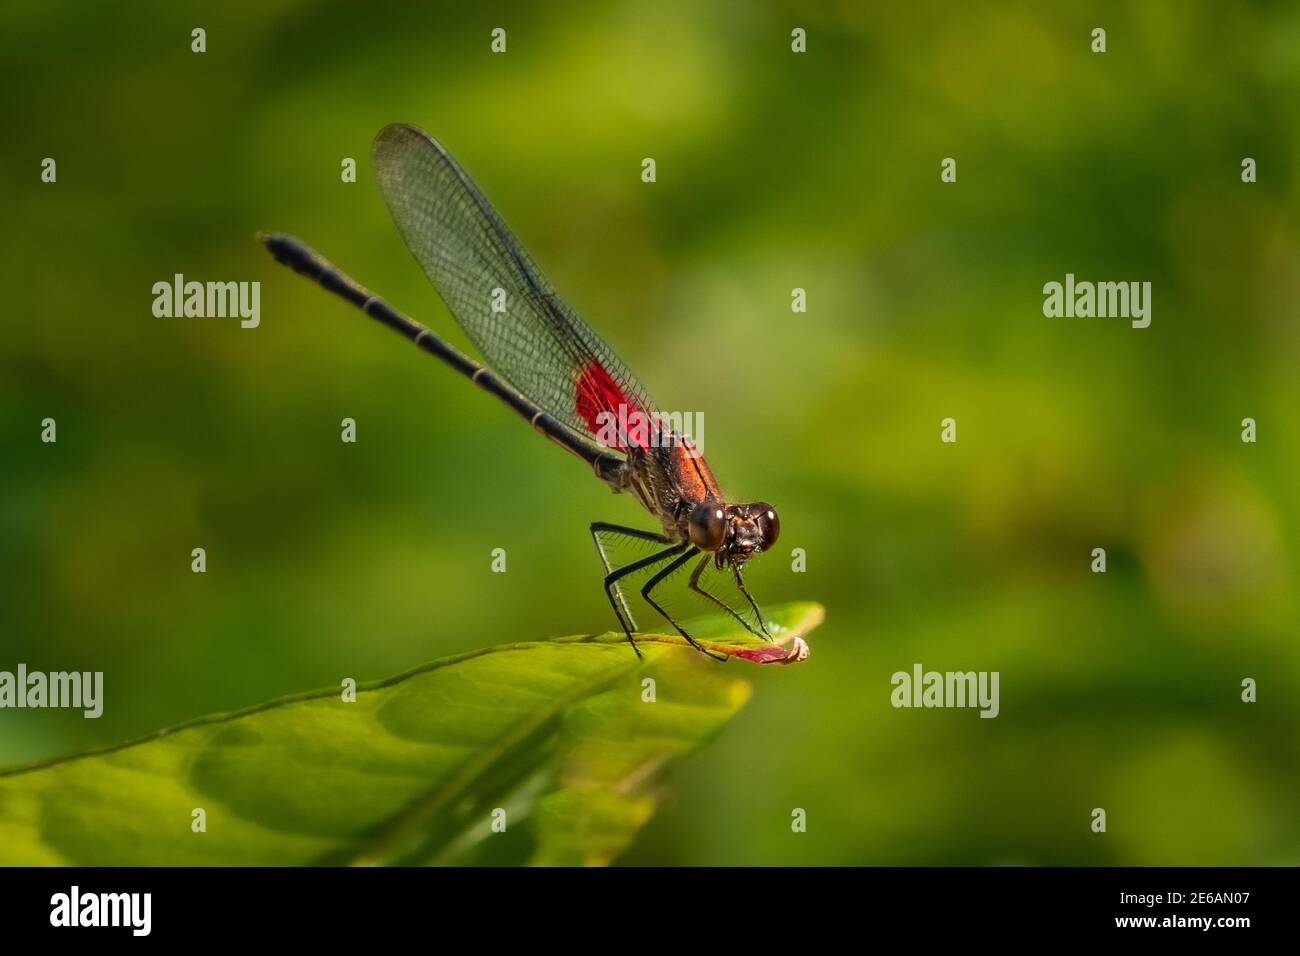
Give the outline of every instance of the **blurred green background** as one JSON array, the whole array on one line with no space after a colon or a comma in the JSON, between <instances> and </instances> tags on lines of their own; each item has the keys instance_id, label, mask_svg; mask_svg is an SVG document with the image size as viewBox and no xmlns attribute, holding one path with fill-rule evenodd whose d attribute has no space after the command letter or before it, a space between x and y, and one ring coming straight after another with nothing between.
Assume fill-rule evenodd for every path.
<instances>
[{"instance_id":1,"label":"blurred green background","mask_svg":"<svg viewBox=\"0 0 1300 956\"><path fill-rule=\"evenodd\" d=\"M1300 9L1284 3L707 4L672 0L654 4L6 4L0 39L6 127L0 151L6 297L0 355L0 668L105 670L106 710L97 722L59 711L0 713L0 766L59 755L282 694L392 674L426 660L496 642L610 628L587 523L651 523L487 397L272 260L253 239L259 228L295 233L400 308L464 342L392 227L369 174L369 140L386 122L428 128L460 159L573 306L626 357L665 408L705 411L709 460L734 499L768 498L782 512L782 544L748 575L759 600L819 599L829 612L804 666L745 669L757 693L719 740L670 775L671 798L624 861L647 864L1276 864L1300 862L1300 651L1294 568L1300 515L1300 262L1297 133ZM889 676L913 665L1001 672L1001 716L891 708ZM244 331L235 320L154 318L151 285L178 272L197 280L261 280L262 327ZM1041 286L1069 272L1083 279L1152 281L1153 323L1043 317ZM940 419L958 420L958 444L939 443ZM190 573L190 548L207 548L208 573ZM342 417L358 420L358 444L339 442ZM1108 549L1108 573L1089 573L1092 548ZM508 53L489 53L491 28L507 29ZM491 548L507 549L509 573L490 573ZM1107 808L1109 833L1090 832L1091 808ZM358 159L358 183L339 182L342 158ZM1239 181L1244 156L1258 160L1259 183ZM791 288L807 289L808 313L791 314ZM940 183L940 160L957 158L958 182ZM1108 29L1108 53L1089 51L1094 26ZM58 444L39 442L44 417L58 420ZM1239 701L1245 676L1259 681L1259 703ZM39 182L45 156L57 158L58 184ZM808 53L790 53L794 26L808 30ZM1245 416L1259 421L1259 443L1240 442ZM208 53L189 52L194 26L206 28ZM644 156L657 159L658 183L640 182ZM807 810L807 833L790 832L791 808ZM791 573L792 547L807 549L807 573Z\"/></svg>"}]
</instances>

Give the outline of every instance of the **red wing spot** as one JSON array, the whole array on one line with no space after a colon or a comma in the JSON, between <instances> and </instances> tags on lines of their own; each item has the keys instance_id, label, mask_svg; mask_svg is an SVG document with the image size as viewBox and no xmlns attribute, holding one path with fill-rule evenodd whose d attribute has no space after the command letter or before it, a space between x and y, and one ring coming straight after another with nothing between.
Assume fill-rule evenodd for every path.
<instances>
[{"instance_id":1,"label":"red wing spot","mask_svg":"<svg viewBox=\"0 0 1300 956\"><path fill-rule=\"evenodd\" d=\"M626 451L630 442L646 450L651 446L646 426L627 419L635 413L646 414L622 389L599 363L592 361L580 370L575 385L576 390L575 409L578 418L584 422L601 445Z\"/></svg>"}]
</instances>

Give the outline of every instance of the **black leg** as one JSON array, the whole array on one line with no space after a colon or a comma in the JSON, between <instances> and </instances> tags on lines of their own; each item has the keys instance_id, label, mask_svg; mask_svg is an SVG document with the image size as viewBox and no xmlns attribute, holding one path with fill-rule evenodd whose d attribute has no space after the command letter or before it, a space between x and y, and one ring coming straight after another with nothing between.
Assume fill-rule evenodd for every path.
<instances>
[{"instance_id":1,"label":"black leg","mask_svg":"<svg viewBox=\"0 0 1300 956\"><path fill-rule=\"evenodd\" d=\"M747 589L742 579L740 567L738 565L733 567L736 584L741 592L747 599L756 616L760 627L766 640L772 642L772 637L768 632L764 623L762 614L755 601Z\"/></svg>"},{"instance_id":2,"label":"black leg","mask_svg":"<svg viewBox=\"0 0 1300 956\"><path fill-rule=\"evenodd\" d=\"M704 554L702 559L693 572L688 585L691 590L701 595L728 613L751 634L762 639L771 640L769 636L754 629L742 616L726 603L711 593L699 586L699 579L713 558L713 554Z\"/></svg>"},{"instance_id":3,"label":"black leg","mask_svg":"<svg viewBox=\"0 0 1300 956\"><path fill-rule=\"evenodd\" d=\"M641 590L642 597L657 611L697 650L717 660L726 661L726 656L713 653L701 645L682 628L680 624L651 597L652 590L665 578L680 568L692 557L699 552L696 548L690 547L668 565L656 573Z\"/></svg>"},{"instance_id":4,"label":"black leg","mask_svg":"<svg viewBox=\"0 0 1300 956\"><path fill-rule=\"evenodd\" d=\"M680 553L689 546L680 543L658 552L610 573L604 578L604 585L607 596L625 632L626 637L639 657L642 656L632 635L635 626L630 627L623 617L616 602L611 588L616 586L617 581L627 575L651 566Z\"/></svg>"},{"instance_id":5,"label":"black leg","mask_svg":"<svg viewBox=\"0 0 1300 956\"><path fill-rule=\"evenodd\" d=\"M606 553L603 537L607 535L617 535L638 540L651 541L666 545L670 543L668 538L664 535L604 522L595 522L590 525L590 531L599 556L607 576L613 573L614 569ZM613 592L622 610L615 606L615 611L625 630L635 631L637 626L630 607L625 598L621 587L615 586Z\"/></svg>"}]
</instances>

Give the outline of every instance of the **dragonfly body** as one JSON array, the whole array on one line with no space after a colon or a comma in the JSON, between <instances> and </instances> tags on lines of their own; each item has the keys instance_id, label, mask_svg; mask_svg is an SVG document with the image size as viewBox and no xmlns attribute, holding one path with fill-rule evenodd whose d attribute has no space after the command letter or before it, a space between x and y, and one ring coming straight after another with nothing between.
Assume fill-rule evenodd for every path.
<instances>
[{"instance_id":1,"label":"dragonfly body","mask_svg":"<svg viewBox=\"0 0 1300 956\"><path fill-rule=\"evenodd\" d=\"M655 587L694 559L689 588L728 612L754 634L770 639L758 608L743 581L741 568L750 557L771 547L780 531L776 513L768 503L728 504L708 465L687 436L658 424L660 416L646 392L609 347L566 306L461 167L426 132L398 123L380 131L373 150L376 178L399 231L454 316L487 359L486 365L475 361L365 289L301 242L282 234L259 237L277 261L310 278L429 352L513 409L535 429L584 461L613 490L633 495L661 525L659 533L599 522L589 527L606 572L604 586L611 605L634 649L635 622L621 582L639 571L651 575L639 592L696 648L707 653L654 598ZM729 573L755 616L757 631L741 614L701 585L701 577L710 564ZM652 554L615 569L606 548L618 537L663 545ZM650 429L621 427L629 408L651 424ZM606 428L612 418L620 427Z\"/></svg>"}]
</instances>

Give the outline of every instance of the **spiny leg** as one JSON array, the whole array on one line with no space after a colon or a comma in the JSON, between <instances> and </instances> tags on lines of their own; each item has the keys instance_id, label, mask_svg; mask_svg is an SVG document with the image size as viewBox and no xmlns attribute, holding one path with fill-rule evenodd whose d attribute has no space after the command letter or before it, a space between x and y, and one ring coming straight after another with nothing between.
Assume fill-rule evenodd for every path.
<instances>
[{"instance_id":1,"label":"spiny leg","mask_svg":"<svg viewBox=\"0 0 1300 956\"><path fill-rule=\"evenodd\" d=\"M686 551L654 575L641 590L642 597L671 624L687 641L695 649L717 660L725 661L728 657L711 652L689 635L673 617L651 597L652 590L666 577L682 567L693 556L699 552L695 547L689 547Z\"/></svg>"},{"instance_id":2,"label":"spiny leg","mask_svg":"<svg viewBox=\"0 0 1300 956\"><path fill-rule=\"evenodd\" d=\"M742 616L729 605L711 593L699 586L699 579L710 562L714 559L712 554L705 553L692 574L688 585L691 590L703 596L728 613L750 633L759 638L771 641L770 636L755 630Z\"/></svg>"},{"instance_id":3,"label":"spiny leg","mask_svg":"<svg viewBox=\"0 0 1300 956\"><path fill-rule=\"evenodd\" d=\"M620 535L634 539L666 544L671 543L665 535L604 522L595 522L590 525L590 531L598 553L607 575L612 574L615 570L606 553L602 535ZM621 587L616 587L614 591L622 608L622 613L615 607L621 623L625 621L631 624L630 630L635 631L637 627L633 614L625 598Z\"/></svg>"},{"instance_id":4,"label":"spiny leg","mask_svg":"<svg viewBox=\"0 0 1300 956\"><path fill-rule=\"evenodd\" d=\"M607 596L625 632L626 637L639 657L642 656L632 635L632 630L622 616L611 590L618 580L627 575L651 566L680 553L689 546L682 544L678 544L658 552L607 575L604 580L604 585Z\"/></svg>"},{"instance_id":5,"label":"spiny leg","mask_svg":"<svg viewBox=\"0 0 1300 956\"><path fill-rule=\"evenodd\" d=\"M755 614L764 636L770 643L773 639L766 628L761 611L745 585L743 581L739 565L733 565L733 571L738 588L748 601Z\"/></svg>"}]
</instances>

